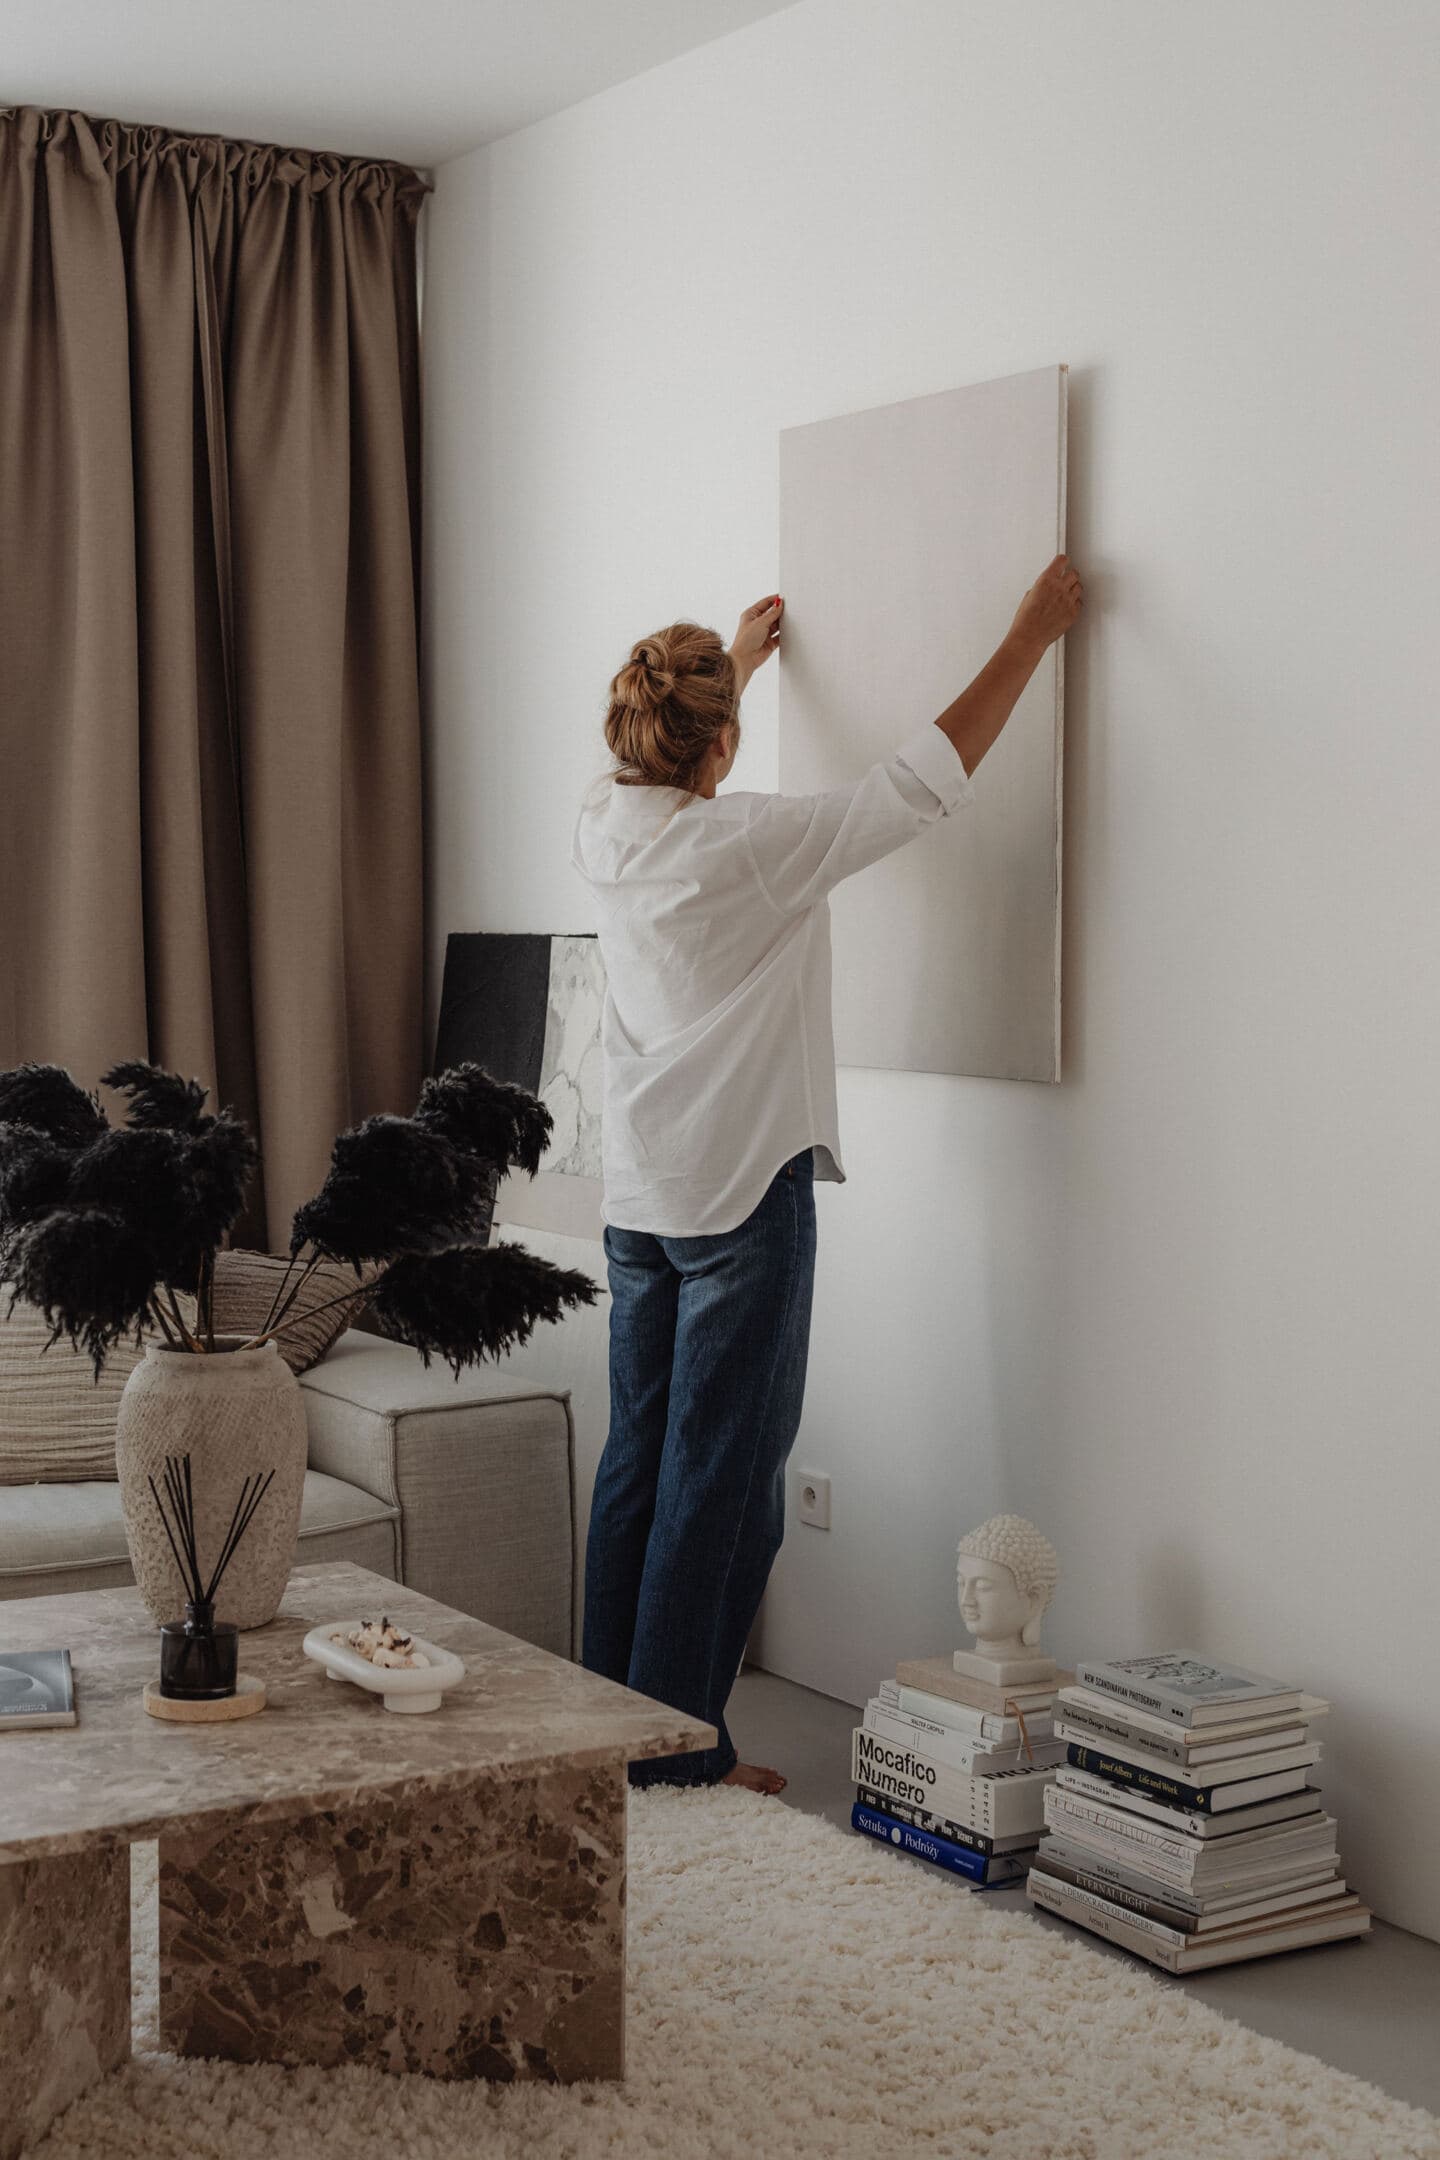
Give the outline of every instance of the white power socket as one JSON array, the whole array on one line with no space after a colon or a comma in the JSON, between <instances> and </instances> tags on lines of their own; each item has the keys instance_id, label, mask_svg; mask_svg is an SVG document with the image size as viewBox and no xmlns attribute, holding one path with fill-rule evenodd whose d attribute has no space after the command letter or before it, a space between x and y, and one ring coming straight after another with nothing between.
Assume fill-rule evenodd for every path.
<instances>
[{"instance_id":1,"label":"white power socket","mask_svg":"<svg viewBox=\"0 0 1440 2160\"><path fill-rule=\"evenodd\" d=\"M797 1483L797 1511L800 1522L828 1531L831 1526L831 1496L830 1477L825 1474L801 1470L796 1473Z\"/></svg>"}]
</instances>

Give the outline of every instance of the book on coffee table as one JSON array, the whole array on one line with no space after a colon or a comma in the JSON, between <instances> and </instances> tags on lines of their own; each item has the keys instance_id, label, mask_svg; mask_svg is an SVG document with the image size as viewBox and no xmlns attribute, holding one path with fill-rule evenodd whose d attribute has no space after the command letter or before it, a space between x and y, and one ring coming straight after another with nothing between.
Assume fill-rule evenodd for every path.
<instances>
[{"instance_id":1,"label":"book on coffee table","mask_svg":"<svg viewBox=\"0 0 1440 2160\"><path fill-rule=\"evenodd\" d=\"M48 1649L19 1652L0 1651L0 1731L76 1725L77 1720L69 1649Z\"/></svg>"}]
</instances>

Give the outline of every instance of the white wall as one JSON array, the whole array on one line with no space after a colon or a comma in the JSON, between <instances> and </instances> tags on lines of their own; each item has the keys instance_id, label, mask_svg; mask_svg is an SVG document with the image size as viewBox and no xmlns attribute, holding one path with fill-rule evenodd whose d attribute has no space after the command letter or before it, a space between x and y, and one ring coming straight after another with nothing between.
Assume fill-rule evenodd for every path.
<instances>
[{"instance_id":1,"label":"white wall","mask_svg":"<svg viewBox=\"0 0 1440 2160\"><path fill-rule=\"evenodd\" d=\"M565 859L576 791L597 764L604 684L634 635L684 612L724 627L776 576L776 432L784 425L1064 359L1071 364L1070 536L1089 607L1068 648L1065 1081L1059 1088L851 1071L840 1076L850 1184L820 1192L821 1257L807 1413L795 1460L834 1478L834 1530L792 1529L769 1597L761 1651L773 1669L853 1701L900 1655L954 1643L953 1538L996 1507L1033 1513L1063 1551L1053 1644L1067 1658L1184 1643L1292 1675L1336 1701L1325 1774L1357 1885L1391 1918L1440 1936L1440 1857L1435 1842L1440 1215L1435 821L1440 779L1432 633L1440 466L1432 213L1440 15L1402 0L1373 15L1336 0L952 5L952 0L808 1L439 171L430 242L427 334L433 945L451 928L570 930L587 919ZM738 785L776 784L774 673L751 690Z\"/></svg>"}]
</instances>

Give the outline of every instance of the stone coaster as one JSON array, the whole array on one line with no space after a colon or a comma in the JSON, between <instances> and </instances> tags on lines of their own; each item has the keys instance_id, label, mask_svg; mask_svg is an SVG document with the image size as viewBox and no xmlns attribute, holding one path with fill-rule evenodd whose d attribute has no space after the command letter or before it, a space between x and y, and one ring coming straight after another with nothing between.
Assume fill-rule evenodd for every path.
<instances>
[{"instance_id":1,"label":"stone coaster","mask_svg":"<svg viewBox=\"0 0 1440 2160\"><path fill-rule=\"evenodd\" d=\"M267 1698L265 1683L257 1678L243 1675L237 1679L237 1690L233 1696L204 1700L190 1700L162 1697L157 1681L146 1682L144 1692L144 1707L151 1716L168 1721L187 1723L226 1722L254 1715L265 1707Z\"/></svg>"}]
</instances>

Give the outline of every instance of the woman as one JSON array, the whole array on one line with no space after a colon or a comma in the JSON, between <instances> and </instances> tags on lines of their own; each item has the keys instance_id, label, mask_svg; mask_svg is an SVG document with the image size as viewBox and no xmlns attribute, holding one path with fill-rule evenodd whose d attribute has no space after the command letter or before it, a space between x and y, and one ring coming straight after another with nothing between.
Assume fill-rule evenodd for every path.
<instances>
[{"instance_id":1,"label":"woman","mask_svg":"<svg viewBox=\"0 0 1440 2160\"><path fill-rule=\"evenodd\" d=\"M1061 554L1025 593L1007 636L977 677L937 720L851 785L810 796L717 792L738 752L740 694L778 644L782 599L769 596L746 611L728 651L715 632L682 622L640 641L612 683L605 733L616 767L585 798L571 857L591 887L608 984L603 1017L604 1244L612 1296L609 1433L596 1479L587 1548L584 1665L714 1725L715 1747L631 1766L631 1782L734 1783L774 1793L786 1782L776 1771L738 1763L723 1710L784 1529L784 1467L800 1423L815 1259L814 1178L841 1181L831 1022L827 891L972 799L970 776L1000 732L1044 652L1078 617L1081 581Z\"/></svg>"}]
</instances>

